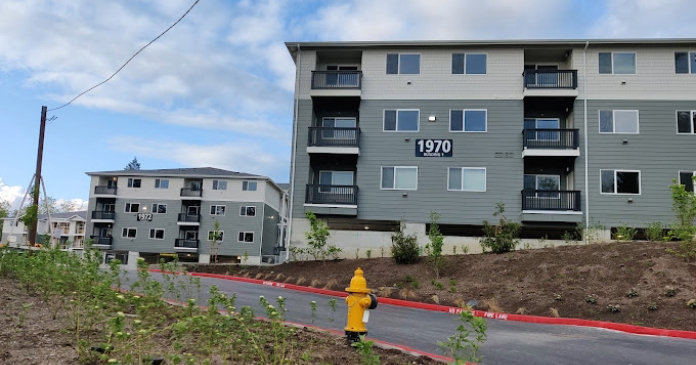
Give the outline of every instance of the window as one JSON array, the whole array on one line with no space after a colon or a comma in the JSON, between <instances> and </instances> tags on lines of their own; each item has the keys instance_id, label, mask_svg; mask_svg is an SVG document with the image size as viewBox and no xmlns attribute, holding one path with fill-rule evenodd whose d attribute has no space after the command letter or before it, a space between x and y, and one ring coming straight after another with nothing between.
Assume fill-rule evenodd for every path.
<instances>
[{"instance_id":1,"label":"window","mask_svg":"<svg viewBox=\"0 0 696 365\"><path fill-rule=\"evenodd\" d=\"M686 74L690 73L692 74L696 74L696 52L675 52L675 73L680 74Z\"/></svg>"},{"instance_id":2,"label":"window","mask_svg":"<svg viewBox=\"0 0 696 365\"><path fill-rule=\"evenodd\" d=\"M168 189L169 184L169 180L167 179L155 179L155 186L153 186L157 189Z\"/></svg>"},{"instance_id":3,"label":"window","mask_svg":"<svg viewBox=\"0 0 696 365\"><path fill-rule=\"evenodd\" d=\"M693 177L696 176L696 172L690 171L679 171L679 184L683 185L685 186L685 190L689 192L694 192L694 186Z\"/></svg>"},{"instance_id":4,"label":"window","mask_svg":"<svg viewBox=\"0 0 696 365\"><path fill-rule=\"evenodd\" d=\"M486 132L487 128L487 110L450 110L450 132Z\"/></svg>"},{"instance_id":5,"label":"window","mask_svg":"<svg viewBox=\"0 0 696 365\"><path fill-rule=\"evenodd\" d=\"M103 211L106 212L115 212L115 204L104 204L103 207Z\"/></svg>"},{"instance_id":6,"label":"window","mask_svg":"<svg viewBox=\"0 0 696 365\"><path fill-rule=\"evenodd\" d=\"M696 111L677 111L677 134L692 134L696 133Z\"/></svg>"},{"instance_id":7,"label":"window","mask_svg":"<svg viewBox=\"0 0 696 365\"><path fill-rule=\"evenodd\" d=\"M220 215L224 216L225 214L225 205L211 205L210 210L210 214L213 215Z\"/></svg>"},{"instance_id":8,"label":"window","mask_svg":"<svg viewBox=\"0 0 696 365\"><path fill-rule=\"evenodd\" d=\"M382 189L393 190L417 190L418 174L418 167L382 167L381 186Z\"/></svg>"},{"instance_id":9,"label":"window","mask_svg":"<svg viewBox=\"0 0 696 365\"><path fill-rule=\"evenodd\" d=\"M164 236L165 230L160 228L151 228L149 232L149 239L163 240L164 238Z\"/></svg>"},{"instance_id":10,"label":"window","mask_svg":"<svg viewBox=\"0 0 696 365\"><path fill-rule=\"evenodd\" d=\"M222 242L224 238L224 231L220 230L218 231L217 240L215 236L215 231L208 231L208 241L217 241Z\"/></svg>"},{"instance_id":11,"label":"window","mask_svg":"<svg viewBox=\"0 0 696 365\"><path fill-rule=\"evenodd\" d=\"M139 211L139 203L125 203L125 210L123 210L127 213L138 213Z\"/></svg>"},{"instance_id":12,"label":"window","mask_svg":"<svg viewBox=\"0 0 696 365\"><path fill-rule=\"evenodd\" d=\"M419 131L419 116L420 112L417 110L384 110L384 118L383 131L395 131L399 132L404 131Z\"/></svg>"},{"instance_id":13,"label":"window","mask_svg":"<svg viewBox=\"0 0 696 365\"><path fill-rule=\"evenodd\" d=\"M227 181L225 180L213 180L213 190L226 190L227 188Z\"/></svg>"},{"instance_id":14,"label":"window","mask_svg":"<svg viewBox=\"0 0 696 365\"><path fill-rule=\"evenodd\" d=\"M561 190L561 180L560 175L546 175L524 174L524 191L532 191L536 193L531 196L541 198L554 198L558 199L561 195L556 192Z\"/></svg>"},{"instance_id":15,"label":"window","mask_svg":"<svg viewBox=\"0 0 696 365\"><path fill-rule=\"evenodd\" d=\"M153 203L152 206L152 213L157 214L166 214L167 212L167 204L163 204Z\"/></svg>"},{"instance_id":16,"label":"window","mask_svg":"<svg viewBox=\"0 0 696 365\"><path fill-rule=\"evenodd\" d=\"M560 119L554 118L545 119L540 118L536 119L528 118L524 118L525 139L537 141L560 141L560 133L557 131L551 131L546 129L551 129L556 130L560 128Z\"/></svg>"},{"instance_id":17,"label":"window","mask_svg":"<svg viewBox=\"0 0 696 365\"><path fill-rule=\"evenodd\" d=\"M122 238L136 238L137 230L137 228L123 228L122 231Z\"/></svg>"},{"instance_id":18,"label":"window","mask_svg":"<svg viewBox=\"0 0 696 365\"><path fill-rule=\"evenodd\" d=\"M600 170L601 180L601 193L606 194L640 194L640 186L641 184L640 171L612 170Z\"/></svg>"},{"instance_id":19,"label":"window","mask_svg":"<svg viewBox=\"0 0 696 365\"><path fill-rule=\"evenodd\" d=\"M448 190L453 191L486 192L486 168L457 168L448 168Z\"/></svg>"},{"instance_id":20,"label":"window","mask_svg":"<svg viewBox=\"0 0 696 365\"><path fill-rule=\"evenodd\" d=\"M356 131L353 129L343 129L346 128L356 128L356 118L346 117L324 117L322 120L322 127L326 128L321 131L321 137L324 139L341 139L352 140L356 139ZM332 129L334 128L341 128L339 129Z\"/></svg>"},{"instance_id":21,"label":"window","mask_svg":"<svg viewBox=\"0 0 696 365\"><path fill-rule=\"evenodd\" d=\"M599 52L599 74L636 74L636 53L630 52Z\"/></svg>"},{"instance_id":22,"label":"window","mask_svg":"<svg viewBox=\"0 0 696 365\"><path fill-rule=\"evenodd\" d=\"M243 191L256 191L257 189L257 182L255 181L244 181L243 184Z\"/></svg>"},{"instance_id":23,"label":"window","mask_svg":"<svg viewBox=\"0 0 696 365\"><path fill-rule=\"evenodd\" d=\"M460 53L454 53L452 56L452 74L464 74L485 75L486 71L487 55L485 54L468 53L464 54Z\"/></svg>"},{"instance_id":24,"label":"window","mask_svg":"<svg viewBox=\"0 0 696 365\"><path fill-rule=\"evenodd\" d=\"M254 206L242 206L240 209L240 216L247 216L254 217L256 212L256 207Z\"/></svg>"},{"instance_id":25,"label":"window","mask_svg":"<svg viewBox=\"0 0 696 365\"><path fill-rule=\"evenodd\" d=\"M600 133L634 134L639 134L639 112L636 110L621 110L605 111L599 110L599 122Z\"/></svg>"},{"instance_id":26,"label":"window","mask_svg":"<svg viewBox=\"0 0 696 365\"><path fill-rule=\"evenodd\" d=\"M141 179L128 178L128 181L127 186L130 188L140 188L141 186Z\"/></svg>"},{"instance_id":27,"label":"window","mask_svg":"<svg viewBox=\"0 0 696 365\"><path fill-rule=\"evenodd\" d=\"M387 54L387 59L386 74L420 74L420 54Z\"/></svg>"},{"instance_id":28,"label":"window","mask_svg":"<svg viewBox=\"0 0 696 365\"><path fill-rule=\"evenodd\" d=\"M254 232L239 232L238 235L238 242L242 242L253 243L254 241Z\"/></svg>"}]
</instances>

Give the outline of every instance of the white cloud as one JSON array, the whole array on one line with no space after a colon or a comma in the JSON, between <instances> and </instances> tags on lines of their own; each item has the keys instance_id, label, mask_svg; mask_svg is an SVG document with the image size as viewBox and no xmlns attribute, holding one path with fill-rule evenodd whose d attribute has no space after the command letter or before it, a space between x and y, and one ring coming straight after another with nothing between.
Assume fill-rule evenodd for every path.
<instances>
[{"instance_id":1,"label":"white cloud","mask_svg":"<svg viewBox=\"0 0 696 365\"><path fill-rule=\"evenodd\" d=\"M607 13L595 23L591 30L591 35L600 38L638 38L645 37L678 38L694 37L696 33L696 24L693 17L696 12L696 3L692 0L607 0Z\"/></svg>"},{"instance_id":2,"label":"white cloud","mask_svg":"<svg viewBox=\"0 0 696 365\"><path fill-rule=\"evenodd\" d=\"M25 189L21 186L18 185L12 186L5 184L1 177L0 179L0 199L8 202L12 208L12 209L16 209L19 205L25 193Z\"/></svg>"},{"instance_id":3,"label":"white cloud","mask_svg":"<svg viewBox=\"0 0 696 365\"><path fill-rule=\"evenodd\" d=\"M132 152L140 156L145 156L174 162L189 167L198 167L207 166L268 176L273 175L286 179L289 169L289 157L284 154L276 154L268 152L262 152L263 148L254 142L250 141L237 141L216 145L202 144L200 145L177 141L151 141L135 137L116 137L111 142L112 148L122 151Z\"/></svg>"}]
</instances>

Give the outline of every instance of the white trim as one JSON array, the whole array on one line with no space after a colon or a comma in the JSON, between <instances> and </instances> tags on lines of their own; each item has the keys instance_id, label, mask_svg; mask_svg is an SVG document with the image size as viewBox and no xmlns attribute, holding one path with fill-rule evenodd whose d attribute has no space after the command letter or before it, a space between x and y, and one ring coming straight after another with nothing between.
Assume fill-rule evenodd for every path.
<instances>
[{"instance_id":1,"label":"white trim","mask_svg":"<svg viewBox=\"0 0 696 365\"><path fill-rule=\"evenodd\" d=\"M122 227L121 230L122 233L121 238L129 239L133 239L137 238L137 227ZM131 229L135 231L135 236L133 237L128 237L128 234L127 234ZM126 232L126 236L123 235L123 230L129 230Z\"/></svg>"},{"instance_id":2,"label":"white trim","mask_svg":"<svg viewBox=\"0 0 696 365\"><path fill-rule=\"evenodd\" d=\"M209 238L211 238L211 234L215 232L214 230L209 230L206 238L206 242L213 242L213 240ZM219 242L224 242L224 230L218 230L218 234L219 232L222 236L222 239L219 240Z\"/></svg>"},{"instance_id":3,"label":"white trim","mask_svg":"<svg viewBox=\"0 0 696 365\"><path fill-rule=\"evenodd\" d=\"M639 110L625 109L612 109L612 132L605 132L601 131L601 112L610 110L597 110L598 116L598 130L600 134L640 134L640 114ZM622 112L635 112L636 116L636 132L615 132L615 125L616 115L615 115L617 111Z\"/></svg>"},{"instance_id":4,"label":"white trim","mask_svg":"<svg viewBox=\"0 0 696 365\"><path fill-rule=\"evenodd\" d=\"M636 51L609 51L611 52L603 51L598 51L597 56L598 54L598 74L603 75L616 75L621 76L634 75L638 74L638 59ZM634 62L635 68L634 73L626 74L619 74L615 73L614 58L614 54L634 54ZM599 53L610 53L611 57L611 73L599 73Z\"/></svg>"},{"instance_id":5,"label":"white trim","mask_svg":"<svg viewBox=\"0 0 696 365\"><path fill-rule=\"evenodd\" d=\"M550 210L548 211L528 210L523 210L522 213L525 214L553 214L574 215L579 215L583 214L583 212L575 211L554 211Z\"/></svg>"},{"instance_id":6,"label":"white trim","mask_svg":"<svg viewBox=\"0 0 696 365\"><path fill-rule=\"evenodd\" d=\"M255 232L253 231L238 231L237 236L237 242L242 243L256 243L255 240ZM239 234L242 233L243 233L245 237L247 233L251 233L252 235L252 241L250 242L248 242L244 240L240 241L239 238Z\"/></svg>"},{"instance_id":7,"label":"white trim","mask_svg":"<svg viewBox=\"0 0 696 365\"><path fill-rule=\"evenodd\" d=\"M180 226L200 226L200 222L177 222L177 225Z\"/></svg>"},{"instance_id":8,"label":"white trim","mask_svg":"<svg viewBox=\"0 0 696 365\"><path fill-rule=\"evenodd\" d=\"M150 212L153 214L167 214L168 212L168 208L166 203L152 203L150 207L151 209L152 207L152 205L157 205L158 211L160 205L164 205L165 207L165 213L160 213L156 212L153 210Z\"/></svg>"},{"instance_id":9,"label":"white trim","mask_svg":"<svg viewBox=\"0 0 696 365\"><path fill-rule=\"evenodd\" d=\"M693 70L691 66L692 66L691 59L691 55L693 52L696 56L696 51L694 51L678 50L674 52L675 60L674 58L675 64L675 75L696 75L696 70ZM682 73L677 73L676 70L676 54L679 53L687 53L688 67L688 71L686 74Z\"/></svg>"},{"instance_id":10,"label":"white trim","mask_svg":"<svg viewBox=\"0 0 696 365\"><path fill-rule=\"evenodd\" d=\"M239 211L239 216L248 217L256 217L256 211L257 207L254 205L241 205ZM250 208L248 207L253 207L254 209L254 215L248 215L247 212L247 208ZM241 214L242 209L244 209L244 213L246 214Z\"/></svg>"},{"instance_id":11,"label":"white trim","mask_svg":"<svg viewBox=\"0 0 696 365\"><path fill-rule=\"evenodd\" d=\"M322 204L308 203L304 203L303 207L315 207L334 208L353 208L357 209L358 205L348 205L328 204Z\"/></svg>"},{"instance_id":12,"label":"white trim","mask_svg":"<svg viewBox=\"0 0 696 365\"><path fill-rule=\"evenodd\" d=\"M126 181L126 187L130 189L137 189L142 188L142 178L130 177L128 177ZM140 180L140 186L136 187L132 185L134 185L136 180Z\"/></svg>"},{"instance_id":13,"label":"white trim","mask_svg":"<svg viewBox=\"0 0 696 365\"><path fill-rule=\"evenodd\" d=\"M576 97L580 94L577 89L549 88L527 88L525 87L523 91L523 97L546 96L569 97Z\"/></svg>"},{"instance_id":14,"label":"white trim","mask_svg":"<svg viewBox=\"0 0 696 365\"><path fill-rule=\"evenodd\" d=\"M420 128L420 109L383 109L383 132L394 133L414 133L419 132ZM417 130L399 130L399 111L415 111L418 113L417 122ZM394 110L396 113L396 119L395 130L385 130L386 115L386 111L390 111Z\"/></svg>"},{"instance_id":15,"label":"white trim","mask_svg":"<svg viewBox=\"0 0 696 365\"><path fill-rule=\"evenodd\" d=\"M696 135L696 130L694 130L694 120L693 122L696 112L696 110L675 110L675 120L676 134L679 135ZM678 116L679 112L689 112L690 114L690 120L689 118L690 124L689 122L691 132L689 133L680 133L679 130L679 126L678 122L679 122Z\"/></svg>"},{"instance_id":16,"label":"white trim","mask_svg":"<svg viewBox=\"0 0 696 365\"><path fill-rule=\"evenodd\" d=\"M214 191L226 191L227 189L227 182L229 182L225 179L212 179L211 186L211 190ZM225 187L224 189L220 189L220 183L223 182L224 182ZM215 188L215 184L217 181L217 188Z\"/></svg>"},{"instance_id":17,"label":"white trim","mask_svg":"<svg viewBox=\"0 0 696 365\"><path fill-rule=\"evenodd\" d=\"M576 157L580 156L580 152L579 147L575 149L523 149L522 153L522 157L528 157L539 156L543 157L546 156L569 157Z\"/></svg>"},{"instance_id":18,"label":"white trim","mask_svg":"<svg viewBox=\"0 0 696 365\"><path fill-rule=\"evenodd\" d=\"M242 183L242 191L258 191L258 183L257 181L247 180L243 180ZM252 182L255 184L256 184L256 188L252 190L248 188ZM244 182L247 182L247 189L244 189Z\"/></svg>"},{"instance_id":19,"label":"white trim","mask_svg":"<svg viewBox=\"0 0 696 365\"><path fill-rule=\"evenodd\" d=\"M488 69L488 52L452 52L450 59L450 75L474 76L485 76L489 73L487 73ZM466 73L466 57L468 54L477 55L485 55L486 57L485 66L486 68L486 72L482 74L470 74ZM452 72L451 65L452 59L455 54L461 54L464 56L463 63L463 73L461 74L456 74Z\"/></svg>"},{"instance_id":20,"label":"white trim","mask_svg":"<svg viewBox=\"0 0 696 365\"><path fill-rule=\"evenodd\" d=\"M198 248L182 247L174 247L174 250L177 251L190 252L194 252L198 251Z\"/></svg>"},{"instance_id":21,"label":"white trim","mask_svg":"<svg viewBox=\"0 0 696 365\"><path fill-rule=\"evenodd\" d=\"M487 192L487 167L447 167L447 179L446 183L447 191L458 192ZM468 190L464 189L464 170L484 170L484 190ZM460 169L461 173L460 189L450 189L449 185L450 177L450 169Z\"/></svg>"},{"instance_id":22,"label":"white trim","mask_svg":"<svg viewBox=\"0 0 696 365\"><path fill-rule=\"evenodd\" d=\"M421 75L422 58L422 54L420 53L412 53L406 52L402 53L400 52L395 54L397 54L397 74L395 75L403 75L408 76L417 75ZM415 55L419 56L418 63L418 73L414 74L403 74L401 71L401 64L402 66L401 57L403 55ZM386 68L384 72L388 75L393 75L391 74L386 73Z\"/></svg>"},{"instance_id":23,"label":"white trim","mask_svg":"<svg viewBox=\"0 0 696 365\"><path fill-rule=\"evenodd\" d=\"M487 113L487 109L449 109L449 132L454 133L487 133L487 119L488 115ZM484 130L482 131L466 131L466 111L485 111ZM452 111L462 111L462 130L452 130L452 114L451 116Z\"/></svg>"},{"instance_id":24,"label":"white trim","mask_svg":"<svg viewBox=\"0 0 696 365\"><path fill-rule=\"evenodd\" d=\"M135 203L125 202L124 205L124 213L139 213L140 211L140 209L141 203ZM132 208L133 203L138 205L138 209L137 211L127 210L127 206L128 208Z\"/></svg>"},{"instance_id":25,"label":"white trim","mask_svg":"<svg viewBox=\"0 0 696 365\"><path fill-rule=\"evenodd\" d=\"M638 196L642 195L642 175L641 170L637 170L615 169L600 169L599 178L600 185L599 183L600 190L600 194L605 195L611 195L632 196ZM639 194L625 193L617 193L617 186L616 182L617 178L616 176L617 172L637 172L639 180ZM614 193L608 193L602 192L602 171L614 171Z\"/></svg>"},{"instance_id":26,"label":"white trim","mask_svg":"<svg viewBox=\"0 0 696 365\"><path fill-rule=\"evenodd\" d=\"M165 238L165 229L163 228L150 228L148 235L148 239L155 240L164 240ZM163 238L156 238L156 231L157 231L160 230L163 232L162 237ZM155 232L154 238L150 236L152 235L151 234L154 230Z\"/></svg>"},{"instance_id":27,"label":"white trim","mask_svg":"<svg viewBox=\"0 0 696 365\"><path fill-rule=\"evenodd\" d=\"M226 205L214 204L210 204L209 215L214 216L225 216L226 214L227 208L226 210ZM222 214L217 214L217 207L224 207L224 213ZM211 213L210 214L210 210L212 210L212 207L216 207L215 210L215 214Z\"/></svg>"},{"instance_id":28,"label":"white trim","mask_svg":"<svg viewBox=\"0 0 696 365\"><path fill-rule=\"evenodd\" d=\"M380 166L380 190L391 190L412 191L416 191L418 187L418 181L419 177L418 172L418 166ZM416 187L413 189L396 188L396 169L412 169L414 168L416 169ZM382 188L383 176L383 168L394 168L394 175L393 188Z\"/></svg>"},{"instance_id":29,"label":"white trim","mask_svg":"<svg viewBox=\"0 0 696 365\"><path fill-rule=\"evenodd\" d=\"M327 147L307 146L306 152L310 154L314 153L323 154L347 154L360 155L360 151L359 147L345 147L335 146ZM392 132L394 131L389 131Z\"/></svg>"},{"instance_id":30,"label":"white trim","mask_svg":"<svg viewBox=\"0 0 696 365\"><path fill-rule=\"evenodd\" d=\"M114 223L115 219L90 219L91 223Z\"/></svg>"}]
</instances>

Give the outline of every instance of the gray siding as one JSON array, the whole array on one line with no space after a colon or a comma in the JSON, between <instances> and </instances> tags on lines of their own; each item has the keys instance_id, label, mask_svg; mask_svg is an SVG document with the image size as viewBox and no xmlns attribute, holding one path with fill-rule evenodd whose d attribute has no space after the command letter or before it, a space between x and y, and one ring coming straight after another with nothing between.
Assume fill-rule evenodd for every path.
<instances>
[{"instance_id":1,"label":"gray siding","mask_svg":"<svg viewBox=\"0 0 696 365\"><path fill-rule=\"evenodd\" d=\"M379 220L401 220L409 222L427 222L430 210L434 210L441 214L441 222L453 224L480 224L483 219L491 219L496 202L505 202L508 218L519 220L523 182L522 136L524 105L521 100L364 100L360 103L360 154L357 165L356 181L359 188L358 203L358 219ZM312 119L311 100L300 100L299 106L295 190L293 217L304 217L305 185L309 178L309 166L310 156L306 153L307 131ZM447 167L487 167L487 191L482 193L447 191ZM418 190L409 192L405 198L402 191L380 190L381 166L418 166ZM488 109L487 133L449 133L449 109ZM383 132L383 109L420 109L420 130L416 132ZM415 140L428 138L453 139L453 158L415 158ZM507 158L496 157L496 152L509 153ZM427 122L430 115L437 116L437 122Z\"/></svg>"},{"instance_id":2,"label":"gray siding","mask_svg":"<svg viewBox=\"0 0 696 365\"><path fill-rule=\"evenodd\" d=\"M676 110L689 110L696 109L696 102L674 101L628 101L588 100L589 174L590 219L608 227L617 226L623 222L630 226L643 227L648 223L655 221L670 223L674 221L674 215L671 211L671 196L669 187L677 176L679 170L696 171L696 136L676 134ZM600 169L616 169L641 170L641 195L614 195L600 194ZM639 110L639 134L600 134L598 110ZM575 102L575 123L581 125L583 117L583 99ZM582 155L576 163L584 163ZM578 179L584 179L583 175L576 175Z\"/></svg>"},{"instance_id":3,"label":"gray siding","mask_svg":"<svg viewBox=\"0 0 696 365\"><path fill-rule=\"evenodd\" d=\"M280 220L279 212L268 205L265 205L263 211L264 218L263 225L262 250L262 255L273 255L274 247L277 245L279 228L278 229L278 224Z\"/></svg>"}]
</instances>

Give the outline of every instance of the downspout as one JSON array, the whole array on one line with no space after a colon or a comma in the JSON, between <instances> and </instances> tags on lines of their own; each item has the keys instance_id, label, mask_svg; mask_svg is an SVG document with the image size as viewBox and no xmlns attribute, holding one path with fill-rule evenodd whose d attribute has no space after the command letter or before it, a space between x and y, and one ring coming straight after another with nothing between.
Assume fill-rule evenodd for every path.
<instances>
[{"instance_id":1,"label":"downspout","mask_svg":"<svg viewBox=\"0 0 696 365\"><path fill-rule=\"evenodd\" d=\"M588 111L587 102L588 104L587 95L587 75L586 52L589 45L589 41L587 41L583 51L583 81L584 117L584 168L585 172L584 176L585 196L585 243L588 244L588 238L587 231L589 230L590 222L590 218L589 197L590 193L589 188L589 173L588 169L589 167L588 144L588 119L587 115Z\"/></svg>"},{"instance_id":2,"label":"downspout","mask_svg":"<svg viewBox=\"0 0 696 365\"><path fill-rule=\"evenodd\" d=\"M292 233L292 224L293 220L292 218L294 203L294 198L296 166L296 148L298 128L299 98L300 88L300 73L302 64L301 61L301 54L300 45L297 43L296 82L294 100L293 132L291 159L290 190L290 200L288 210L288 223L286 235L286 241L285 246L288 251L290 248L291 239Z\"/></svg>"}]
</instances>

